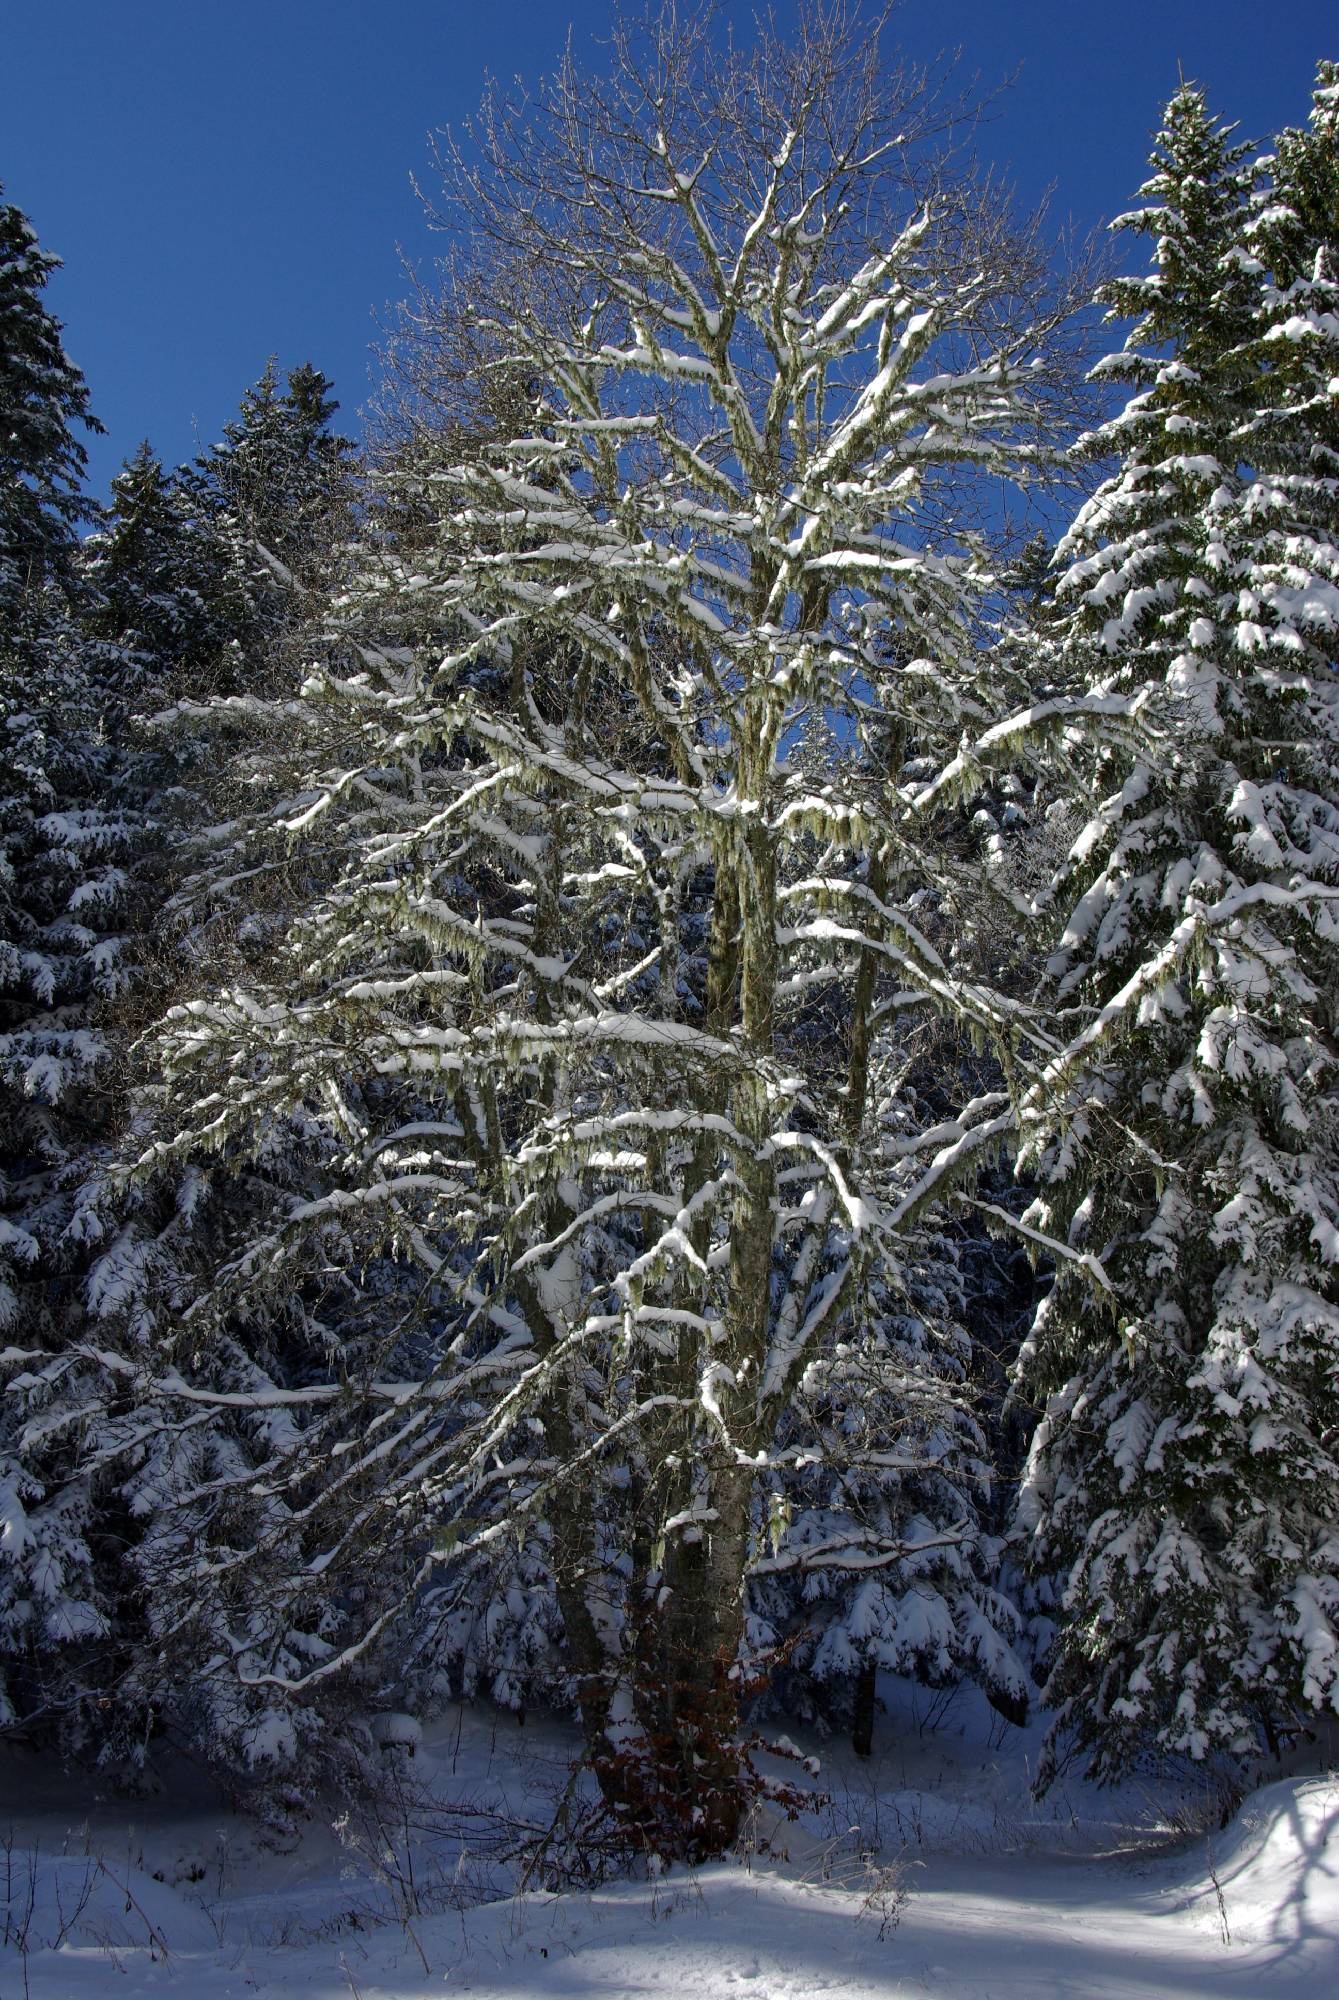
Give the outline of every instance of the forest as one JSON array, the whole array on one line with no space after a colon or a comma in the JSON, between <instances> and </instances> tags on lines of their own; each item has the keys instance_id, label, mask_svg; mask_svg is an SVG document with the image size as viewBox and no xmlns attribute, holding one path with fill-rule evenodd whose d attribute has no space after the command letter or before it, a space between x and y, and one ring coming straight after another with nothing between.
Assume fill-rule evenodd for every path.
<instances>
[{"instance_id":1,"label":"forest","mask_svg":"<svg viewBox=\"0 0 1339 2000\"><path fill-rule=\"evenodd\" d=\"M56 256L0 194L0 1737L28 1756L133 1782L183 1750L232 1783L280 1841L320 1797L376 1784L385 1752L449 1706L571 1721L578 1750L560 1836L629 1868L710 1863L810 1782L788 1730L868 1755L891 1724L882 1681L979 1690L1003 1730L1044 1722L1036 1795L1068 1772L1212 1771L1229 1796L1335 1753L1339 1663L1339 65L1321 60L1295 124L1250 145L1192 80L1176 88L1111 244L1073 245L971 159L972 87L901 61L876 23L818 4L723 51L707 15L673 8L615 25L600 71L570 60L528 97L497 88L432 165L445 254L389 330L374 407L356 444L317 359L267 366L216 443L172 469L145 442L99 503L83 479L97 405L45 297Z\"/></svg>"}]
</instances>

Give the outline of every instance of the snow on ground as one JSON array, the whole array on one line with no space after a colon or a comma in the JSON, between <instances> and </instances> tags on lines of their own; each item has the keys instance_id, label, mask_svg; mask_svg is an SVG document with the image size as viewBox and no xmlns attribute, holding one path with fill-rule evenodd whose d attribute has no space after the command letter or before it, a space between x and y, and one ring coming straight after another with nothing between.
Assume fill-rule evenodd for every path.
<instances>
[{"instance_id":1,"label":"snow on ground","mask_svg":"<svg viewBox=\"0 0 1339 2000\"><path fill-rule=\"evenodd\" d=\"M1026 1789L1037 1735L1002 1728L972 1696L932 1715L930 1698L892 1686L875 1759L862 1764L842 1745L819 1746L828 1795L796 1823L775 1828L770 1853L648 1880L518 1896L506 1852L526 1826L546 1826L562 1796L574 1743L571 1732L468 1711L429 1728L411 1759L407 1742L387 1751L405 1775L400 1808L313 1820L277 1851L254 1821L229 1812L189 1770L170 1771L158 1797L129 1801L15 1750L0 1760L0 2000L150 1999L403 2000L467 1993L479 2000L1047 2000L1256 2000L1258 1995L1339 1993L1339 1779L1296 1779L1265 1786L1219 1831L1209 1794L1140 1785L1100 1794L1073 1780L1038 1807Z\"/></svg>"}]
</instances>

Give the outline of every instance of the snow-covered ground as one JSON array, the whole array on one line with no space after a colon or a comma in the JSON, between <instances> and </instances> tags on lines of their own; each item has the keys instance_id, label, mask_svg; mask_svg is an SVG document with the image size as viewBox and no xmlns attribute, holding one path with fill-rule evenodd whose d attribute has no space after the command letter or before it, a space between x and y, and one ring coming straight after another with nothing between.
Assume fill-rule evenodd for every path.
<instances>
[{"instance_id":1,"label":"snow-covered ground","mask_svg":"<svg viewBox=\"0 0 1339 2000\"><path fill-rule=\"evenodd\" d=\"M1207 1798L1134 1784L1119 1794L1093 1792L1073 1779L1038 1808L1027 1797L1036 1736L1003 1728L969 1695L928 1726L927 1698L893 1688L873 1761L861 1764L838 1743L820 1747L826 1796L797 1822L776 1828L769 1853L657 1879L515 1894L515 1823L548 1824L562 1795L574 1739L558 1726L526 1727L476 1711L443 1719L407 1763L403 1810L312 1820L277 1849L251 1820L232 1814L185 1771L172 1772L157 1797L130 1802L11 1750L0 1763L0 2000L84 2000L84 1996L310 1996L310 2000L406 2000L462 1992L483 2000L810 2000L911 2000L1123 2000L1132 1995L1189 2000L1339 1992L1339 1779L1295 1779L1266 1786L1220 1831Z\"/></svg>"}]
</instances>

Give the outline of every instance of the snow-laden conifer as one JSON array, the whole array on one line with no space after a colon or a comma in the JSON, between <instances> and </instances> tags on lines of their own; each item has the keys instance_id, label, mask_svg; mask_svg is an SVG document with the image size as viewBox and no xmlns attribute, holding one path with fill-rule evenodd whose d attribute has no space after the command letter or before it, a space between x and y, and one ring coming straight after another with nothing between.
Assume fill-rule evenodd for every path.
<instances>
[{"instance_id":1,"label":"snow-laden conifer","mask_svg":"<svg viewBox=\"0 0 1339 2000\"><path fill-rule=\"evenodd\" d=\"M81 487L87 457L77 429L101 429L89 410L89 392L81 374L64 351L60 326L41 296L60 259L40 247L29 220L14 204L5 202L0 188L0 439L0 626L9 649L38 612L44 587L63 576L75 543L77 527L91 511Z\"/></svg>"},{"instance_id":2,"label":"snow-laden conifer","mask_svg":"<svg viewBox=\"0 0 1339 2000\"><path fill-rule=\"evenodd\" d=\"M61 1659L79 1656L108 1629L108 1600L89 1533L93 1510L88 1478L51 1476L52 1466L71 1464L71 1434L82 1425L56 1376L40 1380L22 1365L31 1349L50 1359L80 1316L79 1278L100 1228L91 1181L107 1139L108 1041L102 1016L123 990L130 970L127 936L129 864L136 823L116 793L117 754L104 729L106 691L90 672L81 625L76 528L90 511L80 489L85 453L77 431L93 426L84 379L68 358L42 292L56 260L40 248L20 211L0 203L0 1326L8 1363L0 1406L0 1723L60 1712L77 1727L78 1694L62 1682Z\"/></svg>"},{"instance_id":3,"label":"snow-laden conifer","mask_svg":"<svg viewBox=\"0 0 1339 2000\"><path fill-rule=\"evenodd\" d=\"M93 534L76 547L72 525L82 504L68 487L82 460L73 438L49 466L24 466L21 497L52 493L43 563L23 505L8 509L25 533L27 589L4 636L8 786L2 820L7 866L0 1048L6 1103L7 1234L0 1250L9 1311L2 1426L6 1533L0 1569L0 1627L10 1664L8 1704L19 1727L58 1728L68 1746L142 1755L154 1720L183 1720L170 1660L154 1643L152 1550L162 1509L181 1492L164 1470L162 1438L135 1416L141 1357L181 1304L204 1253L212 1210L198 1174L147 1193L115 1183L108 1172L125 1119L126 1046L163 983L211 946L209 925L169 904L168 881L214 850L211 829L236 803L217 788L210 747L197 728L151 726L166 700L189 708L218 686L278 677L277 634L307 614L303 590L316 579L348 492L347 447L325 434L332 408L325 379L306 367L290 376L289 391L252 399L210 458L211 475L167 476L146 444L118 476ZM282 1332L263 1320L252 1334L262 1355L281 1345ZM228 1731L197 1715L197 1736L224 1745ZM67 417L83 414L86 392L73 374ZM163 912L161 935L147 939L150 911ZM127 1433L134 1442L118 1454L100 1448ZM190 1455L179 1440L172 1463L180 1475Z\"/></svg>"},{"instance_id":4,"label":"snow-laden conifer","mask_svg":"<svg viewBox=\"0 0 1339 2000\"><path fill-rule=\"evenodd\" d=\"M1135 227L1153 240L1150 274L1109 288L1112 311L1142 316L1107 374L1137 391L1095 441L1119 462L1063 542L1060 599L1069 616L1053 665L1097 699L1123 690L1162 738L1146 755L1106 749L1087 766L1098 801L1056 885L1051 991L1073 1025L1067 1055L1053 1066L1024 1159L1041 1184L1033 1219L1098 1253L1115 1289L1117 1315L1106 1323L1063 1273L1038 1320L1029 1380L1052 1389L1034 1446L1023 1516L1040 1568L1061 1571L1064 1600L1049 1693L1106 1774L1154 1743L1197 1758L1222 1750L1248 1755L1339 1702L1339 1471L1334 1454L1339 1327L1334 1271L1339 1252L1334 1059L1335 906L1339 899L1339 708L1332 438L1336 394L1332 208L1298 222L1289 191L1333 154L1323 88L1311 134L1290 136L1265 186L1189 86L1170 105Z\"/></svg>"},{"instance_id":5,"label":"snow-laden conifer","mask_svg":"<svg viewBox=\"0 0 1339 2000\"><path fill-rule=\"evenodd\" d=\"M109 506L80 549L81 625L96 655L92 669L103 683L117 688L126 712L144 714L170 690L201 689L226 641L226 609L217 548L196 520L180 481L167 473L146 440L113 480Z\"/></svg>"},{"instance_id":6,"label":"snow-laden conifer","mask_svg":"<svg viewBox=\"0 0 1339 2000\"><path fill-rule=\"evenodd\" d=\"M178 474L179 491L198 535L207 566L204 595L223 624L224 645L212 670L215 692L256 692L262 666L281 683L291 669L281 644L286 633L310 622L312 605L307 593L328 586L328 553L346 530L352 490L352 446L331 427L338 406L328 379L308 362L289 372L284 387L273 359L259 380L243 394L238 415L224 426L222 438ZM183 691L196 696L211 690L182 683Z\"/></svg>"}]
</instances>

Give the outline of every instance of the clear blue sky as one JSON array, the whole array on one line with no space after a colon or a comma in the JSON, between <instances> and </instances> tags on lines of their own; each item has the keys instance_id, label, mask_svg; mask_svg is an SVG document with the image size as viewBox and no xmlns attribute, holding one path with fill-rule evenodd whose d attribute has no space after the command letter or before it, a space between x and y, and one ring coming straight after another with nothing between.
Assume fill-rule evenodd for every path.
<instances>
[{"instance_id":1,"label":"clear blue sky","mask_svg":"<svg viewBox=\"0 0 1339 2000\"><path fill-rule=\"evenodd\" d=\"M90 453L97 490L145 434L170 463L212 440L272 351L286 367L308 357L334 378L348 429L369 392L376 314L404 292L396 245L422 263L434 253L409 182L425 165L429 131L462 120L478 101L485 74L533 77L550 67L571 25L579 52L597 64L608 0L602 0L85 0L17 0L5 19L0 87L0 179L65 265L48 293L109 434ZM1252 137L1305 117L1316 59L1339 54L1339 7L1327 0L954 0L904 0L899 39L919 58L962 44L966 67L992 83L1022 67L982 142L1030 198L1055 181L1057 209L1089 228L1125 206L1141 176L1148 135L1182 65ZM722 14L741 29L753 18L753 0L724 0ZM796 0L775 0L779 23L794 19Z\"/></svg>"}]
</instances>

